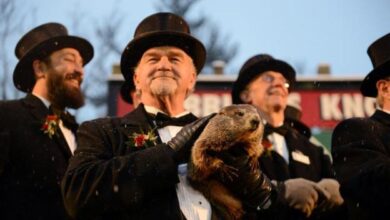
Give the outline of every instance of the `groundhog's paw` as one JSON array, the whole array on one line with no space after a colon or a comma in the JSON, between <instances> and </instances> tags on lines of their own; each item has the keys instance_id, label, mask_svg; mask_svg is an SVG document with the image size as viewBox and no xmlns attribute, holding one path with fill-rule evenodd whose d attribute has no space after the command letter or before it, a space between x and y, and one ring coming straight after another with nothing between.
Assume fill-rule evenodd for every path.
<instances>
[{"instance_id":1,"label":"groundhog's paw","mask_svg":"<svg viewBox=\"0 0 390 220\"><path fill-rule=\"evenodd\" d=\"M232 166L231 166L224 164L225 165L221 166L220 171L221 169L221 176L223 180L228 180L232 181L234 179L232 178L238 177L238 169Z\"/></svg>"}]
</instances>

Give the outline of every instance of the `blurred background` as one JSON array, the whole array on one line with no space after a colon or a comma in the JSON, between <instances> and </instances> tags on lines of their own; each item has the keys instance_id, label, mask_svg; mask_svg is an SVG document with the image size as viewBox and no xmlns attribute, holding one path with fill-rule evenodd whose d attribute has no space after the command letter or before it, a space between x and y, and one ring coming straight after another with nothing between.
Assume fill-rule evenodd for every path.
<instances>
[{"instance_id":1,"label":"blurred background","mask_svg":"<svg viewBox=\"0 0 390 220\"><path fill-rule=\"evenodd\" d=\"M91 41L95 49L95 56L91 63L86 66L86 74L83 86L87 101L84 107L74 112L79 122L108 115L110 106L108 99L110 92L109 82L112 81L113 67L119 63L121 54L126 45L132 38L137 24L148 15L160 11L169 11L181 15L190 23L192 32L206 45L208 52L207 64L201 75L214 75L213 63L223 65L223 74L228 82L234 81L239 69L245 60L258 53L268 53L291 64L296 70L300 79L311 78L310 82L318 83L313 87L318 88L322 80L315 80L319 72L323 72L329 76L340 80L353 78L360 80L371 70L372 66L366 52L367 48L372 42L390 31L390 1L386 0L274 0L270 1L260 0L227 1L223 0L146 0L142 1L128 0L33 0L0 0L0 96L2 100L21 98L25 95L15 89L12 80L12 74L17 61L14 52L15 45L22 35L37 25L48 22L58 22L64 24L69 30L70 34L84 37ZM305 119L305 108L302 113ZM116 80L120 80L120 73Z\"/></svg>"}]
</instances>

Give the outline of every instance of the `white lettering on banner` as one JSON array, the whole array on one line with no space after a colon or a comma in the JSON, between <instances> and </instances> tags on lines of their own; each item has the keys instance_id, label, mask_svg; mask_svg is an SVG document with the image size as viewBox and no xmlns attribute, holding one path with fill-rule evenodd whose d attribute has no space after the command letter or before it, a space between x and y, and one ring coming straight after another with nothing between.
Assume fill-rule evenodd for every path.
<instances>
[{"instance_id":1,"label":"white lettering on banner","mask_svg":"<svg viewBox=\"0 0 390 220\"><path fill-rule=\"evenodd\" d=\"M340 120L349 118L354 117L364 117L372 115L375 110L375 99L368 97L364 97L360 94L338 94L320 94L320 100L321 116L323 120Z\"/></svg>"},{"instance_id":2,"label":"white lettering on banner","mask_svg":"<svg viewBox=\"0 0 390 220\"><path fill-rule=\"evenodd\" d=\"M340 95L338 94L321 94L320 96L320 100L321 116L323 120L342 120L342 114L339 107L340 99Z\"/></svg>"},{"instance_id":3,"label":"white lettering on banner","mask_svg":"<svg viewBox=\"0 0 390 220\"><path fill-rule=\"evenodd\" d=\"M185 102L185 108L189 111L198 116L204 116L214 112L218 112L221 108L232 104L230 93L223 93L219 94L209 93L205 93L201 94L191 94L187 99Z\"/></svg>"},{"instance_id":4,"label":"white lettering on banner","mask_svg":"<svg viewBox=\"0 0 390 220\"><path fill-rule=\"evenodd\" d=\"M359 94L352 94L354 95L347 94L343 94L341 99L342 101L342 106L343 110L344 118L359 117L364 117L363 104L363 96Z\"/></svg>"},{"instance_id":5,"label":"white lettering on banner","mask_svg":"<svg viewBox=\"0 0 390 220\"><path fill-rule=\"evenodd\" d=\"M360 94L356 93L351 94L347 93L323 93L319 95L320 103L321 120L341 120L353 117L363 117L372 115L375 110L375 105L374 107L375 99L374 98L364 97ZM221 93L217 94L209 92L211 93L196 93L189 96L185 103L185 108L189 111L200 117L214 112L218 112L221 108L232 104L230 93ZM302 96L298 92L290 93L289 99L293 99L293 101L300 105L302 103L309 100L302 100ZM315 103L313 99L309 103Z\"/></svg>"},{"instance_id":6,"label":"white lettering on banner","mask_svg":"<svg viewBox=\"0 0 390 220\"><path fill-rule=\"evenodd\" d=\"M376 100L375 98L367 97L365 97L364 100L364 109L366 113L366 116L370 116L375 112L375 108Z\"/></svg>"},{"instance_id":7,"label":"white lettering on banner","mask_svg":"<svg viewBox=\"0 0 390 220\"><path fill-rule=\"evenodd\" d=\"M202 116L201 111L201 107L200 109L201 103L201 99L200 95L196 94L192 94L186 99L185 104L185 109L186 109L191 112L197 116Z\"/></svg>"}]
</instances>

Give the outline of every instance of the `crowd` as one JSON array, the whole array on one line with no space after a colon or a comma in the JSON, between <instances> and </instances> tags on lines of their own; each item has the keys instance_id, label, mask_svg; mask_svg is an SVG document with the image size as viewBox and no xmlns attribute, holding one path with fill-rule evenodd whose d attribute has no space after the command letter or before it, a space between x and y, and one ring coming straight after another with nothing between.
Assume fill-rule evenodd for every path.
<instances>
[{"instance_id":1,"label":"crowd","mask_svg":"<svg viewBox=\"0 0 390 220\"><path fill-rule=\"evenodd\" d=\"M89 40L68 34L66 27L58 23L47 23L31 29L16 43L15 54L19 60L13 72L14 87L28 94L20 100L0 101L0 219L186 219L191 220L234 219L238 216L220 215L224 207L216 207L217 203L197 190L187 177L187 169L192 147L205 127L216 113L199 118L184 108L184 101L194 90L198 75L204 66L207 52L202 42L193 36L187 23L183 18L171 13L155 13L143 19L135 29L134 36L122 51L120 67L125 81L121 89L121 96L136 107L123 117L106 117L85 122L79 126L67 109L83 107L84 99L81 89L85 66L93 57L94 49ZM248 155L228 151L222 158L235 171L226 182L226 186L235 197L242 202L242 219L386 219L390 186L390 33L373 42L367 49L374 68L363 80L360 88L362 95L377 98L377 110L371 117L348 119L339 123L333 131L331 151L332 157L310 139L310 129L297 118L289 117L287 97L294 88L297 74L291 65L264 52L252 56L243 64L233 85L231 95L233 103L251 105L257 109L264 125L261 147L265 149L258 160L259 166L255 168L249 164ZM220 157L214 152L209 152L211 157Z\"/></svg>"}]
</instances>

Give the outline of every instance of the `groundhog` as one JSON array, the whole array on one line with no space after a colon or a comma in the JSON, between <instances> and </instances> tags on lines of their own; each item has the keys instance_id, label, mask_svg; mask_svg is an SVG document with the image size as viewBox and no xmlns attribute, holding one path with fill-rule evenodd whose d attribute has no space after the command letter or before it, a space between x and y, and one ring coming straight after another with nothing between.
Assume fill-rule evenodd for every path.
<instances>
[{"instance_id":1,"label":"groundhog","mask_svg":"<svg viewBox=\"0 0 390 220\"><path fill-rule=\"evenodd\" d=\"M237 176L237 169L226 164L219 156L222 153L231 152L236 148L240 148L241 152L245 152L248 156L250 165L253 169L258 169L258 159L263 150L261 143L264 128L261 117L255 107L248 105L232 105L223 108L218 114L211 119L194 144L188 166L188 178L193 187L202 192L210 202L214 210L225 219L241 219L244 213L242 204L240 200L234 196L218 177L223 176L230 177Z\"/></svg>"}]
</instances>

